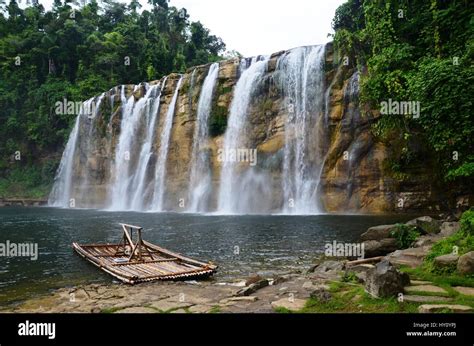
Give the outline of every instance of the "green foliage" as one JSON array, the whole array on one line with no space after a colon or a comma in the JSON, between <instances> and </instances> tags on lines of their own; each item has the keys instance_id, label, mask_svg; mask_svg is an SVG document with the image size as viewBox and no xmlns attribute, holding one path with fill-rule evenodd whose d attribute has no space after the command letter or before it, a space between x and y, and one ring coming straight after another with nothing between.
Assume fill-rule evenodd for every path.
<instances>
[{"instance_id":1,"label":"green foliage","mask_svg":"<svg viewBox=\"0 0 474 346\"><path fill-rule=\"evenodd\" d=\"M402 224L397 224L395 230L392 230L390 236L396 239L397 245L400 249L404 249L408 248L413 245L413 244L420 235L420 232L417 231L415 227Z\"/></svg>"},{"instance_id":2,"label":"green foliage","mask_svg":"<svg viewBox=\"0 0 474 346\"><path fill-rule=\"evenodd\" d=\"M165 0L151 1L152 9L139 12L140 4L135 0L128 5L111 1L92 1L81 7L68 1L55 1L52 10L46 12L42 6L30 5L23 9L14 0L0 7L0 150L0 176L9 179L10 174L17 176L6 157L19 150L22 154L22 167L25 171L43 157L61 152L76 114L56 114L54 103L65 99L75 102L81 102L118 84L137 84L146 80L154 80L173 72L184 72L188 67L220 60L226 45L200 23L191 21L185 9L180 10L171 6Z\"/></svg>"},{"instance_id":3,"label":"green foliage","mask_svg":"<svg viewBox=\"0 0 474 346\"><path fill-rule=\"evenodd\" d=\"M434 244L424 261L423 266L427 272L441 273L451 273L455 271L455 267L442 270L438 268L434 265L434 259L439 256L449 254L456 252L461 255L474 250L474 210L470 210L463 213L460 221L461 227L459 231L448 237L441 240Z\"/></svg>"},{"instance_id":4,"label":"green foliage","mask_svg":"<svg viewBox=\"0 0 474 346\"><path fill-rule=\"evenodd\" d=\"M341 279L342 282L356 283L359 282L358 278L355 272L351 271L346 271L348 272L345 272Z\"/></svg>"},{"instance_id":5,"label":"green foliage","mask_svg":"<svg viewBox=\"0 0 474 346\"><path fill-rule=\"evenodd\" d=\"M50 189L57 164L57 162L49 161L41 165L22 167L17 167L9 171L5 178L0 178L0 197L4 198L8 197L39 198L46 196Z\"/></svg>"},{"instance_id":6,"label":"green foliage","mask_svg":"<svg viewBox=\"0 0 474 346\"><path fill-rule=\"evenodd\" d=\"M420 102L421 114L417 119L410 115L398 114L382 115L373 125L373 131L378 139L403 150L391 156L400 162L392 162L390 166L397 169L397 174L402 175L409 157L423 156L434 165L435 177L440 180L455 180L471 187L474 176L474 158L472 154L474 133L473 103L474 85L473 61L474 55L474 7L465 1L434 1L415 0L411 1L349 0L338 8L333 22L335 46L339 55L345 55L357 61L350 63L351 67L363 67L364 72L361 79L361 100L375 109L379 109L381 102L390 100ZM409 146L410 136L426 144L421 153L418 146Z\"/></svg>"}]
</instances>

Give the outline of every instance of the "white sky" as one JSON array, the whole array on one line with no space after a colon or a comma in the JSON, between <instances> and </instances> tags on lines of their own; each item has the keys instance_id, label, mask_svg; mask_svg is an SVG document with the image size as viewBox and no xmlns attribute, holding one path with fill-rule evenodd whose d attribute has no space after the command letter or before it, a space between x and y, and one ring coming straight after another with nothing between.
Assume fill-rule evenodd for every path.
<instances>
[{"instance_id":1,"label":"white sky","mask_svg":"<svg viewBox=\"0 0 474 346\"><path fill-rule=\"evenodd\" d=\"M326 35L332 31L331 24L336 8L347 0L171 0L170 4L178 8L187 8L191 21L200 21L215 35L221 37L226 44L228 50L236 50L245 56L252 56L262 54L269 54L282 50L304 45L310 45L326 43L330 40ZM38 0L48 10L54 0ZM143 5L147 4L147 0L140 0ZM130 2L124 0L120 2Z\"/></svg>"}]
</instances>

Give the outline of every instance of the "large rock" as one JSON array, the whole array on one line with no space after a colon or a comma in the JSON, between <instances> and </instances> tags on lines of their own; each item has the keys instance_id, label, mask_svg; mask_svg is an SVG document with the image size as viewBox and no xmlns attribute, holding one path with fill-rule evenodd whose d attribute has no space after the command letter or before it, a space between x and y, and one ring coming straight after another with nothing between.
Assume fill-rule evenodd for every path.
<instances>
[{"instance_id":1,"label":"large rock","mask_svg":"<svg viewBox=\"0 0 474 346\"><path fill-rule=\"evenodd\" d=\"M457 232L460 228L460 223L458 222L443 222L440 228L440 235L447 237L448 237Z\"/></svg>"},{"instance_id":2,"label":"large rock","mask_svg":"<svg viewBox=\"0 0 474 346\"><path fill-rule=\"evenodd\" d=\"M457 270L459 274L466 275L474 274L474 251L472 251L465 254L460 257L457 263Z\"/></svg>"},{"instance_id":3,"label":"large rock","mask_svg":"<svg viewBox=\"0 0 474 346\"><path fill-rule=\"evenodd\" d=\"M386 255L392 252L397 250L398 248L397 242L395 238L386 238L378 241L376 240L369 240L363 242L364 248L364 257L367 258Z\"/></svg>"},{"instance_id":4,"label":"large rock","mask_svg":"<svg viewBox=\"0 0 474 346\"><path fill-rule=\"evenodd\" d=\"M409 283L409 278L407 274L399 272L389 261L384 260L376 264L374 268L369 270L366 277L365 290L372 296L377 298L384 297L396 296L404 291L404 287Z\"/></svg>"},{"instance_id":5,"label":"large rock","mask_svg":"<svg viewBox=\"0 0 474 346\"><path fill-rule=\"evenodd\" d=\"M360 237L362 241L375 240L381 240L385 238L390 238L391 232L391 231L396 229L396 225L392 224L393 225L382 225L371 227L365 232L363 233Z\"/></svg>"},{"instance_id":6,"label":"large rock","mask_svg":"<svg viewBox=\"0 0 474 346\"><path fill-rule=\"evenodd\" d=\"M456 267L459 257L458 255L452 254L446 254L448 255L443 255L439 256L434 259L434 264L439 268L443 268Z\"/></svg>"},{"instance_id":7,"label":"large rock","mask_svg":"<svg viewBox=\"0 0 474 346\"><path fill-rule=\"evenodd\" d=\"M422 216L424 217L419 217L415 219L411 220L406 223L406 225L411 226L415 226L422 232L426 234L435 234L440 232L441 226L441 221L433 219L432 217L426 216Z\"/></svg>"}]
</instances>

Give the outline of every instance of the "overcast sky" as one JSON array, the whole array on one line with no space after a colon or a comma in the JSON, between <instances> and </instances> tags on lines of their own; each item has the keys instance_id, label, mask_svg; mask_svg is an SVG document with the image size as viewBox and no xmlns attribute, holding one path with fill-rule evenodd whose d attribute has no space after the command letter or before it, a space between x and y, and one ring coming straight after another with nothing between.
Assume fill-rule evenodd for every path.
<instances>
[{"instance_id":1,"label":"overcast sky","mask_svg":"<svg viewBox=\"0 0 474 346\"><path fill-rule=\"evenodd\" d=\"M183 7L187 9L192 21L201 21L213 34L221 37L226 44L228 50L236 50L245 56L252 56L262 54L270 54L274 52L299 46L325 43L329 41L327 34L331 32L331 23L336 8L347 0L171 0L170 4L178 8ZM52 0L39 0L46 8L50 8ZM148 2L145 0L139 0L144 5Z\"/></svg>"}]
</instances>

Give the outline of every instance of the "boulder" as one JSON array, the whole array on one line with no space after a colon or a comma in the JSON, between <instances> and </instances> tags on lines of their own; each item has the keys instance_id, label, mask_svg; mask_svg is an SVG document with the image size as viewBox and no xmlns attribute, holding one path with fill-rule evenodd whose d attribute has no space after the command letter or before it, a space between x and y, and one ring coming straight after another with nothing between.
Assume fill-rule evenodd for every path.
<instances>
[{"instance_id":1,"label":"boulder","mask_svg":"<svg viewBox=\"0 0 474 346\"><path fill-rule=\"evenodd\" d=\"M379 240L369 240L363 242L364 248L364 257L367 258L386 255L398 249L397 242L395 238L387 238Z\"/></svg>"},{"instance_id":2,"label":"boulder","mask_svg":"<svg viewBox=\"0 0 474 346\"><path fill-rule=\"evenodd\" d=\"M443 222L441 225L440 230L440 234L443 236L448 237L457 232L460 228L460 223L458 222Z\"/></svg>"},{"instance_id":3,"label":"boulder","mask_svg":"<svg viewBox=\"0 0 474 346\"><path fill-rule=\"evenodd\" d=\"M446 254L448 255L443 255L439 256L434 259L434 264L439 268L443 268L456 267L457 261L458 263L459 256L454 254Z\"/></svg>"},{"instance_id":4,"label":"boulder","mask_svg":"<svg viewBox=\"0 0 474 346\"><path fill-rule=\"evenodd\" d=\"M365 291L375 298L396 296L404 290L404 286L409 283L409 277L404 273L399 272L389 261L383 260L375 265L375 267L367 271L365 286Z\"/></svg>"},{"instance_id":5,"label":"boulder","mask_svg":"<svg viewBox=\"0 0 474 346\"><path fill-rule=\"evenodd\" d=\"M415 219L411 220L406 223L406 225L411 226L416 226L418 230L426 234L436 234L440 232L441 225L441 221L436 220L431 217L427 216L422 216L424 217L419 217Z\"/></svg>"},{"instance_id":6,"label":"boulder","mask_svg":"<svg viewBox=\"0 0 474 346\"><path fill-rule=\"evenodd\" d=\"M371 227L365 232L360 236L360 237L362 241L375 240L381 240L385 238L390 238L391 231L396 229L396 224L391 224L393 225L382 225Z\"/></svg>"},{"instance_id":7,"label":"boulder","mask_svg":"<svg viewBox=\"0 0 474 346\"><path fill-rule=\"evenodd\" d=\"M434 244L436 242L442 238L442 235L440 234L429 234L427 235L423 235L421 236L414 242L413 247L421 247Z\"/></svg>"},{"instance_id":8,"label":"boulder","mask_svg":"<svg viewBox=\"0 0 474 346\"><path fill-rule=\"evenodd\" d=\"M460 257L457 263L457 270L459 274L463 275L467 275L474 274L474 251L472 251L465 254Z\"/></svg>"}]
</instances>

